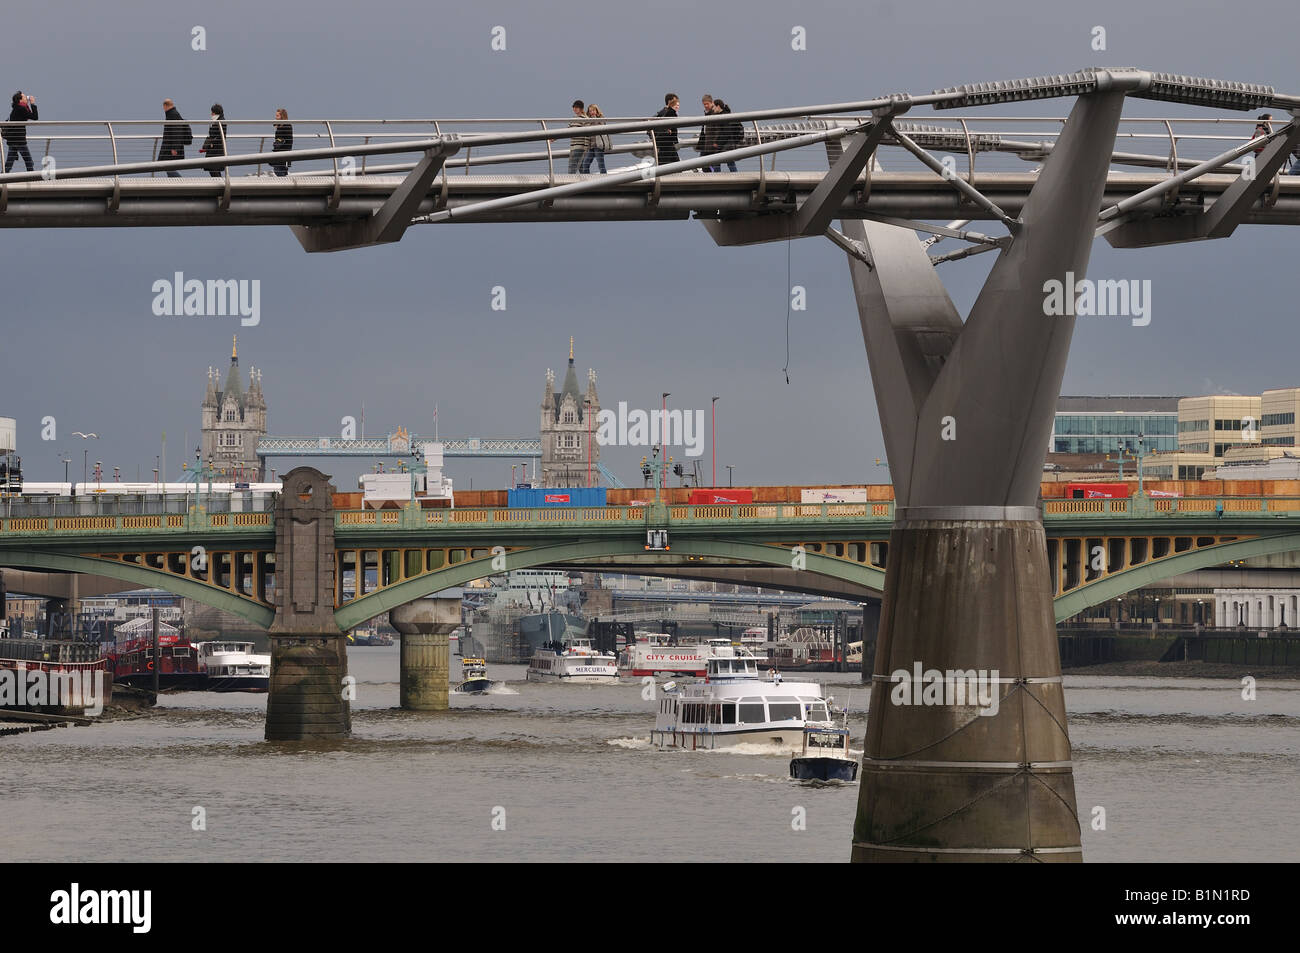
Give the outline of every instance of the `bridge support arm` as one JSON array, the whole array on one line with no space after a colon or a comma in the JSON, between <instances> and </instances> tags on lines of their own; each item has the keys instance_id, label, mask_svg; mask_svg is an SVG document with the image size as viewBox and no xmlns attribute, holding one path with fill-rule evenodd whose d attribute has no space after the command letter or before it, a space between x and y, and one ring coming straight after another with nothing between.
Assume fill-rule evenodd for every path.
<instances>
[{"instance_id":1,"label":"bridge support arm","mask_svg":"<svg viewBox=\"0 0 1300 953\"><path fill-rule=\"evenodd\" d=\"M1155 218L1139 218L1108 227L1103 233L1109 243L1115 248L1131 248L1229 237L1242 222L1258 200L1273 187L1275 178L1300 143L1300 118L1295 120L1276 132L1264 146L1255 163L1254 175L1250 178L1239 176L1210 207L1203 212ZM1168 190L1212 170L1208 168L1220 159L1234 159L1252 149L1252 143L1246 143L1223 155L1179 174L1167 183L1147 191L1152 194ZM1148 194L1142 193L1107 211L1123 213L1125 205L1137 206Z\"/></svg>"},{"instance_id":2,"label":"bridge support arm","mask_svg":"<svg viewBox=\"0 0 1300 953\"><path fill-rule=\"evenodd\" d=\"M318 226L290 226L306 252L327 252L396 242L401 239L448 156L458 150L457 146L428 150L391 196L368 218Z\"/></svg>"}]
</instances>

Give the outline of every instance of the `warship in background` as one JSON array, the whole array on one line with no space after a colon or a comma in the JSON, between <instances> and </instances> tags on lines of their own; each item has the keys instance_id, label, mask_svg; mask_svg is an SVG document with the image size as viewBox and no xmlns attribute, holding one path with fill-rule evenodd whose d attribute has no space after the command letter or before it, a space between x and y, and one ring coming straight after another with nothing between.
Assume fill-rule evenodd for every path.
<instances>
[{"instance_id":1,"label":"warship in background","mask_svg":"<svg viewBox=\"0 0 1300 953\"><path fill-rule=\"evenodd\" d=\"M580 613L581 595L566 571L534 569L526 569L488 578L483 586L466 586L466 593L476 589L478 606L471 617L468 636L462 638L460 648L461 656L478 656L490 663L526 664L541 647L549 642L563 643L586 636L587 621Z\"/></svg>"}]
</instances>

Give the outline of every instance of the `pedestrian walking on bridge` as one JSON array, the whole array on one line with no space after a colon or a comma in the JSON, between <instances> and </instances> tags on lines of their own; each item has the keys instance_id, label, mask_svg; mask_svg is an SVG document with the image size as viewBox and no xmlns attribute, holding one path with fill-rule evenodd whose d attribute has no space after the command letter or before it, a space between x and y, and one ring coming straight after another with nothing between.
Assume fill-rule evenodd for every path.
<instances>
[{"instance_id":1,"label":"pedestrian walking on bridge","mask_svg":"<svg viewBox=\"0 0 1300 953\"><path fill-rule=\"evenodd\" d=\"M8 149L4 167L6 173L10 172L20 154L24 160L27 171L34 171L34 165L27 141L26 122L39 120L35 99L19 91L12 96L12 107L8 124L4 125L0 133Z\"/></svg>"}]
</instances>

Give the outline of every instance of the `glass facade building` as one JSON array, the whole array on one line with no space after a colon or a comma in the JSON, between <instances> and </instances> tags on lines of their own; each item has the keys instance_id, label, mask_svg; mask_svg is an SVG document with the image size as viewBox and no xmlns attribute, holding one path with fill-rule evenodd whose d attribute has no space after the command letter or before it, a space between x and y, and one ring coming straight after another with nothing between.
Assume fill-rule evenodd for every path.
<instances>
[{"instance_id":1,"label":"glass facade building","mask_svg":"<svg viewBox=\"0 0 1300 953\"><path fill-rule=\"evenodd\" d=\"M1133 396L1101 397L1063 396L1059 398L1048 452L1078 454L1117 454L1121 451L1138 452L1140 446L1145 453L1178 450L1178 397L1137 397Z\"/></svg>"}]
</instances>

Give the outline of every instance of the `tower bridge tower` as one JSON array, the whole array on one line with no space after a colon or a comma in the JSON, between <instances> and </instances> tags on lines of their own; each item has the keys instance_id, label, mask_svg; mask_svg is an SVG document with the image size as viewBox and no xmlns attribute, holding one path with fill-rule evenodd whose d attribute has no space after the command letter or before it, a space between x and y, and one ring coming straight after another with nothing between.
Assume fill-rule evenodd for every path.
<instances>
[{"instance_id":1,"label":"tower bridge tower","mask_svg":"<svg viewBox=\"0 0 1300 953\"><path fill-rule=\"evenodd\" d=\"M596 439L596 422L600 409L594 369L589 369L586 393L580 392L574 361L574 344L571 336L567 370L560 391L554 391L555 374L548 368L541 407L540 431L542 458L538 483L546 488L582 487L588 485L588 441L590 440L590 467L595 467L599 460L599 445Z\"/></svg>"},{"instance_id":2,"label":"tower bridge tower","mask_svg":"<svg viewBox=\"0 0 1300 953\"><path fill-rule=\"evenodd\" d=\"M244 482L258 482L262 479L261 465L256 453L257 441L266 434L266 406L261 385L261 372L251 367L247 391L243 390L238 362L236 338L232 343L231 362L223 385L218 371L209 366L207 386L202 406L201 451L204 466L209 460L219 475L223 472L232 479L237 476Z\"/></svg>"}]
</instances>

